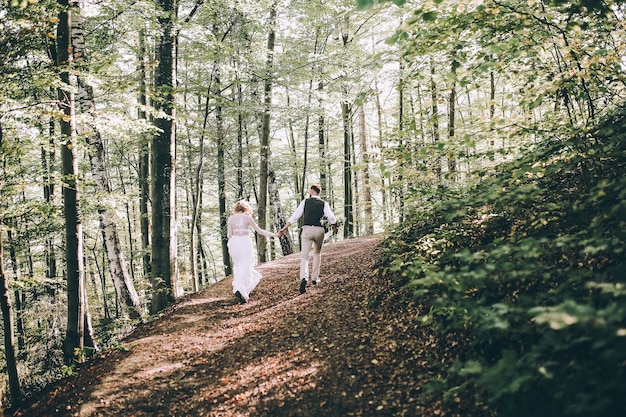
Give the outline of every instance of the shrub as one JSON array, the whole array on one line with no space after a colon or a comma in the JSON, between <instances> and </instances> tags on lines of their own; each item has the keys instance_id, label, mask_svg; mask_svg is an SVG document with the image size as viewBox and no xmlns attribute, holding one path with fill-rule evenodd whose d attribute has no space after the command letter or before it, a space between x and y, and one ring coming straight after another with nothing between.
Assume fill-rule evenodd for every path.
<instances>
[{"instance_id":1,"label":"shrub","mask_svg":"<svg viewBox=\"0 0 626 417\"><path fill-rule=\"evenodd\" d=\"M589 132L582 133L565 141L546 140L517 161L501 166L497 174L472 188L411 214L408 221L411 226L392 231L386 241L383 271L401 282L409 296L428 298L431 308L428 314L418 319L444 333L455 333L465 345L456 362L447 368L444 377L425 392L451 399L467 388L507 416L605 416L626 415L626 406L621 397L626 374L626 180L623 176L626 166L626 113L618 112Z\"/></svg>"}]
</instances>

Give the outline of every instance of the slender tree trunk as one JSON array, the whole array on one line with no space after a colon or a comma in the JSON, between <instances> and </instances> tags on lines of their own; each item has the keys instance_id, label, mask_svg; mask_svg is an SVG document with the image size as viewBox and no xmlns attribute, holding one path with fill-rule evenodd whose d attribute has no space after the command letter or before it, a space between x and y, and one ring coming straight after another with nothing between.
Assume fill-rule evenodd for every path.
<instances>
[{"instance_id":1,"label":"slender tree trunk","mask_svg":"<svg viewBox=\"0 0 626 417\"><path fill-rule=\"evenodd\" d=\"M236 163L237 171L237 199L243 199L245 190L243 171L243 145L244 125L242 105L243 105L243 93L240 81L238 77L236 80L236 91L237 96L236 99L238 104L237 121L237 165Z\"/></svg>"},{"instance_id":2,"label":"slender tree trunk","mask_svg":"<svg viewBox=\"0 0 626 417\"><path fill-rule=\"evenodd\" d=\"M159 14L160 38L158 48L158 63L155 74L155 86L156 92L155 107L166 115L154 119L158 133L153 137L151 162L152 188L152 290L151 314L158 313L174 300L177 274L177 265L175 185L176 181L175 170L176 153L175 104L174 90L175 86L175 24L177 13L177 0L158 0Z\"/></svg>"},{"instance_id":3,"label":"slender tree trunk","mask_svg":"<svg viewBox=\"0 0 626 417\"><path fill-rule=\"evenodd\" d=\"M298 161L299 161L297 144L296 143L292 117L288 116L287 119L287 138L293 163L293 174L292 178L294 190L294 194L299 202L304 197L304 192L302 188L303 180L300 175ZM291 110L291 104L289 90L290 89L286 88L286 96L287 108ZM307 154L306 149L304 150L303 175L306 173L306 160Z\"/></svg>"},{"instance_id":4,"label":"slender tree trunk","mask_svg":"<svg viewBox=\"0 0 626 417\"><path fill-rule=\"evenodd\" d=\"M448 128L449 134L450 146L454 146L453 142L455 134L455 114L456 88L457 87L453 86L450 92L449 113L449 124ZM454 183L456 180L457 162L455 157L454 150L448 151L448 170L450 174L450 178Z\"/></svg>"},{"instance_id":5,"label":"slender tree trunk","mask_svg":"<svg viewBox=\"0 0 626 417\"><path fill-rule=\"evenodd\" d=\"M93 262L95 265L95 269L97 272L100 286L102 290L102 295L103 315L106 320L110 320L111 316L107 294L106 276L101 269L99 265L98 258L98 254L96 250L96 244L92 249L92 254Z\"/></svg>"},{"instance_id":6,"label":"slender tree trunk","mask_svg":"<svg viewBox=\"0 0 626 417\"><path fill-rule=\"evenodd\" d=\"M100 226L102 233L104 246L108 259L109 268L118 299L124 311L134 318L138 318L142 315L141 304L125 260L119 236L113 214L108 209L100 209ZM111 192L105 165L105 160L103 144L99 134L93 131L93 135L87 135L87 140L91 150L91 160L92 174L99 191L105 193ZM90 107L90 112L94 110L94 107Z\"/></svg>"},{"instance_id":7,"label":"slender tree trunk","mask_svg":"<svg viewBox=\"0 0 626 417\"><path fill-rule=\"evenodd\" d=\"M327 176L328 178L327 166L328 162L326 158L325 118L323 112L323 110L321 94L320 94L319 105L320 114L318 118L318 144L319 166L320 185L321 185L323 190L329 190L328 181ZM323 91L323 83L319 81L318 86L318 93L320 93Z\"/></svg>"},{"instance_id":8,"label":"slender tree trunk","mask_svg":"<svg viewBox=\"0 0 626 417\"><path fill-rule=\"evenodd\" d=\"M201 218L203 199L202 200L204 165L204 134L202 134L199 140L198 164L195 170L195 175L191 189L192 209L190 231L190 256L193 285L193 291L198 292L202 285L203 280L201 276L201 272L199 266L201 263L201 245L199 244L201 233ZM192 158L189 158L191 166L193 165ZM190 171L194 169L190 166Z\"/></svg>"},{"instance_id":9,"label":"slender tree trunk","mask_svg":"<svg viewBox=\"0 0 626 417\"><path fill-rule=\"evenodd\" d=\"M455 128L456 100L456 83L453 79L450 91L449 102L448 138L449 145L447 145L453 149L448 150L447 154L448 170L451 182L456 182L457 178L457 163L455 153L456 146L454 144ZM457 62L453 60L452 67L452 73L456 75L456 68Z\"/></svg>"},{"instance_id":10,"label":"slender tree trunk","mask_svg":"<svg viewBox=\"0 0 626 417\"><path fill-rule=\"evenodd\" d=\"M431 55L430 60L431 88L431 100L432 116L431 114L433 129L433 142L435 145L434 155L435 157L434 168L437 181L441 183L441 162L439 152L436 148L440 138L439 135L439 123L438 102L437 98L438 94L435 78L435 67L433 58Z\"/></svg>"},{"instance_id":11,"label":"slender tree trunk","mask_svg":"<svg viewBox=\"0 0 626 417\"><path fill-rule=\"evenodd\" d=\"M309 81L308 92L307 97L307 101L304 131L304 149L303 158L304 162L301 180L300 189L303 195L304 190L308 188L305 183L307 175L308 167L308 160L309 138L310 134L309 130L310 126L310 112L313 93L313 80L312 77ZM315 45L314 46L314 51L317 51L318 33L316 33ZM301 196L303 199L304 195Z\"/></svg>"},{"instance_id":12,"label":"slender tree trunk","mask_svg":"<svg viewBox=\"0 0 626 417\"><path fill-rule=\"evenodd\" d=\"M362 231L363 218L362 213L362 208L360 200L361 194L359 188L359 177L358 172L355 171L352 177L353 214L354 232L354 236L360 236ZM351 167L357 167L357 153L354 126L354 120L355 113L351 112L350 134L351 152Z\"/></svg>"},{"instance_id":13,"label":"slender tree trunk","mask_svg":"<svg viewBox=\"0 0 626 417\"><path fill-rule=\"evenodd\" d=\"M344 238L352 237L354 233L353 202L352 189L351 138L350 109L349 103L345 100L341 102L343 126L344 160L343 170L344 182L344 213L345 221L343 229L344 231Z\"/></svg>"},{"instance_id":14,"label":"slender tree trunk","mask_svg":"<svg viewBox=\"0 0 626 417\"><path fill-rule=\"evenodd\" d=\"M372 205L372 200L370 182L370 174L369 165L370 161L369 152L369 148L367 142L365 112L364 105L359 105L359 138L362 157L362 166L363 196L364 219L365 225L365 234L370 235L374 234Z\"/></svg>"},{"instance_id":15,"label":"slender tree trunk","mask_svg":"<svg viewBox=\"0 0 626 417\"><path fill-rule=\"evenodd\" d=\"M197 258L196 265L201 265L201 273L202 279L198 279L202 283L206 279L208 282L208 269L207 262L202 243L202 206L204 160L204 147L210 112L210 99L212 95L214 76L212 74L209 80L206 96L204 100L204 113L202 129L200 139L200 162L197 171L196 191L195 212L194 216L195 220L196 233L193 234L196 236ZM218 94L222 94L221 93L218 87ZM227 258L229 263L231 258ZM222 260L226 263L226 258ZM217 63L214 64L217 68Z\"/></svg>"},{"instance_id":16,"label":"slender tree trunk","mask_svg":"<svg viewBox=\"0 0 626 417\"><path fill-rule=\"evenodd\" d=\"M17 405L21 400L21 393L19 376L17 366L15 342L13 318L13 314L8 283L5 273L4 266L4 260L2 240L2 232L0 229L0 287L2 290L2 294L0 297L0 307L2 311L3 318L4 338L4 352L9 385L9 390L12 403ZM0 145L2 141L1 126L0 127Z\"/></svg>"},{"instance_id":17,"label":"slender tree trunk","mask_svg":"<svg viewBox=\"0 0 626 417\"><path fill-rule=\"evenodd\" d=\"M17 334L17 346L19 352L24 352L25 347L24 338L24 325L23 314L22 314L24 306L22 303L22 292L19 285L14 289L15 305L15 319ZM12 235L11 229L6 231L9 244L9 254L11 261L14 276L16 281L20 281L20 272L19 263L17 258L16 245ZM17 227L16 221L11 221L13 226Z\"/></svg>"},{"instance_id":18,"label":"slender tree trunk","mask_svg":"<svg viewBox=\"0 0 626 417\"><path fill-rule=\"evenodd\" d=\"M267 55L264 82L264 106L262 120L260 151L260 162L258 206L258 224L262 229L266 229L267 198L268 194L268 180L270 149L269 147L271 110L273 74L273 61L275 38L275 25L277 10L277 1L274 1L271 6L269 22L268 23L269 31L267 45ZM266 237L259 234L257 237L257 249L259 262L263 263L267 261L267 248Z\"/></svg>"},{"instance_id":19,"label":"slender tree trunk","mask_svg":"<svg viewBox=\"0 0 626 417\"><path fill-rule=\"evenodd\" d=\"M128 248L130 256L129 263L129 270L130 282L133 283L135 276L135 266L134 261L136 253L135 248L134 230L133 223L136 217L135 206L130 204L126 201L124 204L126 215L126 229L128 236ZM119 178L121 190L123 195L127 195L127 191L125 183L125 173L118 167L116 170ZM137 299L139 303L139 312L142 312L138 295ZM133 288L134 290L134 283Z\"/></svg>"},{"instance_id":20,"label":"slender tree trunk","mask_svg":"<svg viewBox=\"0 0 626 417\"><path fill-rule=\"evenodd\" d=\"M405 101L404 95L405 91L404 68L404 63L401 57L399 68L400 75L398 85L398 95L399 99L398 106L398 152L396 152L398 173L397 180L397 185L395 188L395 195L398 207L399 219L401 224L404 220L405 213L404 204L405 177L404 174L404 155L406 151L404 125L404 115L405 111L404 107Z\"/></svg>"},{"instance_id":21,"label":"slender tree trunk","mask_svg":"<svg viewBox=\"0 0 626 417\"><path fill-rule=\"evenodd\" d=\"M214 94L216 98L216 128L217 150L217 166L218 194L221 244L224 269L225 276L232 274L232 266L228 249L227 224L228 214L226 208L225 175L225 165L224 161L225 149L225 136L223 126L223 120L221 98L221 85L219 64L216 61L215 80L215 90Z\"/></svg>"},{"instance_id":22,"label":"slender tree trunk","mask_svg":"<svg viewBox=\"0 0 626 417\"><path fill-rule=\"evenodd\" d=\"M268 183L270 203L272 208L274 226L275 230L279 230L287 223L282 209L278 188L275 177L275 172L271 160L268 166ZM288 255L294 253L293 245L289 234L287 233L279 239L283 256L284 255Z\"/></svg>"},{"instance_id":23,"label":"slender tree trunk","mask_svg":"<svg viewBox=\"0 0 626 417\"><path fill-rule=\"evenodd\" d=\"M276 182L276 177L271 158L271 151L269 148L269 140L268 143L267 162L268 173L268 193L271 210L273 217L273 221L275 230L279 230L286 224L286 220L282 208L278 186ZM288 255L294 253L293 245L289 234L286 234L279 239L281 250L283 255ZM308 142L308 112L307 115L307 120L305 128L305 158L303 179L306 171L306 165ZM304 186L303 184L300 187L301 191ZM309 92L309 103L310 101L310 90ZM268 41L268 50L270 45Z\"/></svg>"},{"instance_id":24,"label":"slender tree trunk","mask_svg":"<svg viewBox=\"0 0 626 417\"><path fill-rule=\"evenodd\" d=\"M351 137L351 109L348 100L347 74L344 74L343 98L341 104L342 116L344 153L343 157L344 197L344 213L345 221L343 229L344 232L343 237L345 238L352 237L354 233L353 200L352 189L352 172ZM341 39L344 52L347 52L348 44L350 40L348 29L349 24L347 15L344 19L345 28L342 30Z\"/></svg>"},{"instance_id":25,"label":"slender tree trunk","mask_svg":"<svg viewBox=\"0 0 626 417\"><path fill-rule=\"evenodd\" d=\"M99 208L100 226L102 232L110 270L117 296L124 311L134 318L139 318L142 314L140 301L125 261L114 217L110 211L104 208ZM80 77L77 77L80 107L82 112L88 116L85 125L87 131L85 135L89 151L92 176L99 192L103 194L111 194L110 182L106 163L104 145L99 131L96 126L95 104L92 87ZM77 63L84 63L86 59L86 47L83 32L82 18L80 14L80 6L78 2L72 2L73 12L71 24L73 61Z\"/></svg>"},{"instance_id":26,"label":"slender tree trunk","mask_svg":"<svg viewBox=\"0 0 626 417\"><path fill-rule=\"evenodd\" d=\"M144 276L150 277L151 273L150 232L150 217L149 210L150 188L149 178L150 156L150 142L145 135L142 139L139 161L139 168L138 179L140 191L139 205L140 213L140 223L143 255L142 259ZM138 118L142 120L148 120L146 109L148 105L147 96L147 79L146 60L147 54L145 40L145 31L142 29L139 34L139 46L140 44L139 60L140 64L139 69L140 80L139 93L139 103Z\"/></svg>"},{"instance_id":27,"label":"slender tree trunk","mask_svg":"<svg viewBox=\"0 0 626 417\"><path fill-rule=\"evenodd\" d=\"M381 104L377 78L375 78L376 103L378 134L378 144L380 155L378 160L379 162L380 183L381 191L381 196L383 211L383 219L386 224L391 217L388 201L388 187L385 180L386 174L383 161L385 160L386 151L383 136L384 136L383 127L382 105Z\"/></svg>"},{"instance_id":28,"label":"slender tree trunk","mask_svg":"<svg viewBox=\"0 0 626 417\"><path fill-rule=\"evenodd\" d=\"M495 76L493 71L490 71L490 91L489 114L489 120L493 123L495 115L495 93L496 95L495 86ZM490 140L490 146L495 146L495 141L492 136Z\"/></svg>"},{"instance_id":29,"label":"slender tree trunk","mask_svg":"<svg viewBox=\"0 0 626 417\"><path fill-rule=\"evenodd\" d=\"M48 121L48 138L49 136L48 149L43 145L41 150L42 162L42 167L44 174L44 181L43 190L46 203L52 203L55 198L55 178L54 169L56 161L56 145L54 141L55 135L55 121L54 117L50 117ZM46 287L48 295L55 301L57 294L57 289L55 284L57 275L56 249L58 246L56 237L51 236L46 239L45 245L46 265L46 277L48 280ZM57 47L55 40L48 39L48 52L54 64L58 64ZM53 96L57 93L55 90L51 88L50 95Z\"/></svg>"},{"instance_id":30,"label":"slender tree trunk","mask_svg":"<svg viewBox=\"0 0 626 417\"><path fill-rule=\"evenodd\" d=\"M54 185L55 179L53 171L53 167L55 164L56 155L54 149L54 120L49 121L49 149L42 145L41 154L42 168L44 173L43 184L43 192L46 203L51 204L54 199ZM47 292L54 300L56 297L56 289L53 283L57 276L56 249L57 245L54 237L50 236L46 238L45 245L46 269L46 275L47 281L46 286ZM56 48L50 48L52 51ZM54 54L56 58L56 51Z\"/></svg>"},{"instance_id":31,"label":"slender tree trunk","mask_svg":"<svg viewBox=\"0 0 626 417\"><path fill-rule=\"evenodd\" d=\"M317 105L318 115L317 125L319 169L319 182L323 189L331 196L328 178L328 167L329 163L326 158L326 143L325 132L326 126L324 114L323 100L324 82L320 79L317 83L317 94L318 100ZM320 55L324 53L331 32L327 30L323 40L320 41L321 35L321 29L319 26L316 31L315 53ZM318 74L322 74L322 64L318 62L317 69L314 65L313 71Z\"/></svg>"}]
</instances>

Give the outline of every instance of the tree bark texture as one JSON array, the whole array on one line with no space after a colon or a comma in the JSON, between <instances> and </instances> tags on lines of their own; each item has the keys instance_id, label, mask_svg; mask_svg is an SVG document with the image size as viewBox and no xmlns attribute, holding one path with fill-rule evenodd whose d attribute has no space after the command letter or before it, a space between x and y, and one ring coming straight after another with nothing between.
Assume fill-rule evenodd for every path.
<instances>
[{"instance_id":1,"label":"tree bark texture","mask_svg":"<svg viewBox=\"0 0 626 417\"><path fill-rule=\"evenodd\" d=\"M343 238L353 237L354 230L353 206L352 202L353 198L352 193L352 167L351 142L350 106L346 100L341 103L342 112L343 128L344 158L343 174L344 178L344 214L345 220L343 229L344 231Z\"/></svg>"},{"instance_id":2,"label":"tree bark texture","mask_svg":"<svg viewBox=\"0 0 626 417\"><path fill-rule=\"evenodd\" d=\"M21 399L21 391L18 371L17 366L15 340L13 317L13 312L11 303L9 287L4 268L4 257L1 230L0 231L0 286L2 293L0 297L0 307L2 311L3 318L4 340L4 350L9 386L9 391L12 403L18 403ZM1 133L0 135L0 145L1 143Z\"/></svg>"},{"instance_id":3,"label":"tree bark texture","mask_svg":"<svg viewBox=\"0 0 626 417\"><path fill-rule=\"evenodd\" d=\"M275 25L277 10L277 1L274 1L271 7L268 25L269 31L267 45L267 55L264 80L264 105L262 119L260 154L259 190L258 199L258 225L263 229L267 228L266 216L267 212L268 178L268 172L270 152L269 146L272 92L273 75L273 60L275 40ZM257 245L258 259L259 263L267 262L268 258L266 237L259 234L257 237Z\"/></svg>"},{"instance_id":4,"label":"tree bark texture","mask_svg":"<svg viewBox=\"0 0 626 417\"><path fill-rule=\"evenodd\" d=\"M435 80L435 69L434 60L431 56L430 60L431 90L432 125L433 127L433 142L436 146L440 139L439 126L438 97L438 92ZM437 150L435 148L434 162L434 168L437 181L441 183L441 160Z\"/></svg>"},{"instance_id":5,"label":"tree bark texture","mask_svg":"<svg viewBox=\"0 0 626 417\"><path fill-rule=\"evenodd\" d=\"M109 268L116 292L117 297L125 315L135 318L142 316L141 304L124 257L115 220L113 214L105 208L99 208L100 222L100 227L102 231L104 247L107 255ZM86 131L84 135L88 145L92 176L98 191L105 197L111 194L111 190L104 146L101 135L96 125L96 111L92 87L79 76L77 78L80 109L87 116L85 126ZM72 2L71 34L72 61L78 65L83 64L87 61L86 50L80 6L78 2Z\"/></svg>"},{"instance_id":6,"label":"tree bark texture","mask_svg":"<svg viewBox=\"0 0 626 417\"><path fill-rule=\"evenodd\" d=\"M384 134L383 125L383 119L382 115L383 113L378 86L377 78L375 78L375 92L378 135L378 144L380 155L377 159L379 168L380 178L381 200L383 211L383 220L386 224L391 215L388 200L388 187L385 180L386 176L383 161L385 160L386 152L383 138Z\"/></svg>"},{"instance_id":7,"label":"tree bark texture","mask_svg":"<svg viewBox=\"0 0 626 417\"><path fill-rule=\"evenodd\" d=\"M272 165L271 160L268 166L268 183L270 204L272 208L274 226L274 230L279 230L287 223L283 212L279 194L278 186L276 180L275 172ZM292 242L289 234L287 233L279 239L282 253L285 256L293 253L294 251Z\"/></svg>"},{"instance_id":8,"label":"tree bark texture","mask_svg":"<svg viewBox=\"0 0 626 417\"><path fill-rule=\"evenodd\" d=\"M363 196L364 219L365 227L365 233L371 236L374 232L373 222L372 201L370 181L369 158L369 149L367 141L366 128L366 123L365 110L363 105L359 105L359 137L362 159L362 166Z\"/></svg>"},{"instance_id":9,"label":"tree bark texture","mask_svg":"<svg viewBox=\"0 0 626 417\"><path fill-rule=\"evenodd\" d=\"M139 159L138 177L140 192L139 202L140 216L140 223L143 255L142 259L144 276L151 276L150 234L150 219L149 210L150 188L149 176L150 158L150 142L147 138L142 136L142 141ZM147 55L144 30L141 30L139 34L139 73L140 81L138 118L144 120L148 120L146 109L148 105L147 96L147 80L146 59Z\"/></svg>"},{"instance_id":10,"label":"tree bark texture","mask_svg":"<svg viewBox=\"0 0 626 417\"><path fill-rule=\"evenodd\" d=\"M177 8L176 0L158 0L160 11L158 20L161 32L158 47L158 63L155 74L155 107L165 115L155 118L154 122L157 132L153 138L151 160L152 192L152 252L151 256L152 262L152 297L150 311L154 314L164 309L175 297L174 289L175 287L177 254L176 249L175 182L175 105L174 101L175 59L175 33L174 26Z\"/></svg>"},{"instance_id":11,"label":"tree bark texture","mask_svg":"<svg viewBox=\"0 0 626 417\"><path fill-rule=\"evenodd\" d=\"M219 65L216 61L215 82L216 112L217 160L218 199L220 222L220 232L222 253L224 272L225 276L232 274L232 265L227 245L228 241L227 232L227 221L228 215L226 207L225 172L225 164L224 160L225 150L225 137L223 125L223 119L221 97L221 81L220 76Z\"/></svg>"},{"instance_id":12,"label":"tree bark texture","mask_svg":"<svg viewBox=\"0 0 626 417\"><path fill-rule=\"evenodd\" d=\"M67 278L67 319L66 336L64 344L64 358L67 363L72 363L76 358L77 351L82 352L84 345L84 330L83 326L84 308L83 295L84 275L82 233L77 176L78 168L76 149L75 119L73 90L74 78L70 74L71 58L71 17L72 13L67 0L59 0L62 9L59 15L59 21L57 31L57 64L62 70L60 76L65 88L58 88L58 101L60 109L65 116L60 121L60 129L64 142L62 147L63 193L65 225L65 238Z\"/></svg>"},{"instance_id":13,"label":"tree bark texture","mask_svg":"<svg viewBox=\"0 0 626 417\"><path fill-rule=\"evenodd\" d=\"M344 192L344 217L343 238L353 237L354 233L353 194L352 196L352 182L351 123L351 110L348 98L347 75L344 74L343 98L341 104L342 116L344 153L343 156L344 162L343 166ZM344 16L344 21L346 28L342 30L341 38L344 52L347 52L347 47L350 41L350 38L347 27L349 26L348 16Z\"/></svg>"}]
</instances>

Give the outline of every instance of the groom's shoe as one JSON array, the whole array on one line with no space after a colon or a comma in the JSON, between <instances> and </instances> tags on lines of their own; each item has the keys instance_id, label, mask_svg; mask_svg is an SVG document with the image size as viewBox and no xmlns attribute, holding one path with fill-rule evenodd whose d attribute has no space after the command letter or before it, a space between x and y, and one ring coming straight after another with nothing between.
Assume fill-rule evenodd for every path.
<instances>
[{"instance_id":1,"label":"groom's shoe","mask_svg":"<svg viewBox=\"0 0 626 417\"><path fill-rule=\"evenodd\" d=\"M307 280L304 277L301 281L299 290L300 292L300 294L302 294L306 293Z\"/></svg>"},{"instance_id":2,"label":"groom's shoe","mask_svg":"<svg viewBox=\"0 0 626 417\"><path fill-rule=\"evenodd\" d=\"M247 302L240 292L238 291L236 291L235 296L238 300L240 304L245 304Z\"/></svg>"}]
</instances>

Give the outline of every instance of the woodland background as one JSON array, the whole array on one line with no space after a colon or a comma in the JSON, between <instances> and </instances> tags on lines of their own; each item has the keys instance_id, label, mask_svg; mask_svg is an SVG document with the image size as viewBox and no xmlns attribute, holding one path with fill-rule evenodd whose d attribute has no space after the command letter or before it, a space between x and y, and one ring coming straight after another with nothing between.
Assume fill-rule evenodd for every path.
<instances>
[{"instance_id":1,"label":"woodland background","mask_svg":"<svg viewBox=\"0 0 626 417\"><path fill-rule=\"evenodd\" d=\"M431 298L433 313L419 319L440 331L456 333L467 349L426 392L453 401L466 391L497 404L509 415L559 415L565 405L567 415L616 415L625 408L616 400L624 377L626 324L624 277L624 93L624 6L622 1L450 1L294 0L246 1L3 1L0 10L0 149L2 160L0 180L1 267L6 405L73 371L73 366L99 349L111 348L140 321L148 320L184 293L197 291L231 274L225 239L225 221L235 200L252 200L260 227L278 230L314 181L323 184L325 197L341 217L343 238L388 231L388 252L380 271L404 283L408 296ZM257 235L259 263L297 251L297 231L275 244ZM537 404L554 404L555 409L528 410Z\"/></svg>"}]
</instances>

